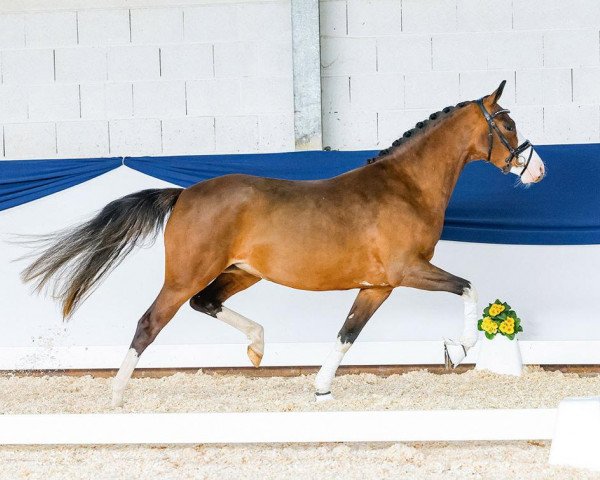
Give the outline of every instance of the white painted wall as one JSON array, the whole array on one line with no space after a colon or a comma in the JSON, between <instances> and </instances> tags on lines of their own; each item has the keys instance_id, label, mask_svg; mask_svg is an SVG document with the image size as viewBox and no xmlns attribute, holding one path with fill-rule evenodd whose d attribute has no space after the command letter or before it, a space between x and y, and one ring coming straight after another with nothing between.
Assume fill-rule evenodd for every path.
<instances>
[{"instance_id":1,"label":"white painted wall","mask_svg":"<svg viewBox=\"0 0 600 480\"><path fill-rule=\"evenodd\" d=\"M337 149L385 148L405 131L434 111L463 100L475 99L494 90L502 79L509 80L501 103L512 111L518 127L536 144L591 143L600 141L600 1L590 0L321 0L322 79L323 97L323 143Z\"/></svg>"},{"instance_id":2,"label":"white painted wall","mask_svg":"<svg viewBox=\"0 0 600 480\"><path fill-rule=\"evenodd\" d=\"M282 151L294 149L294 117L291 12L290 0L112 0L101 3L88 0L18 0L0 3L0 91L1 157L6 159ZM583 143L600 141L600 3L596 0L484 0L320 0L324 145L339 149L384 148L415 123L443 107L491 92L503 78L509 81L502 103L513 111L518 127L536 143Z\"/></svg>"},{"instance_id":3,"label":"white painted wall","mask_svg":"<svg viewBox=\"0 0 600 480\"><path fill-rule=\"evenodd\" d=\"M174 3L167 0L139 2L112 1L104 3L110 8L97 9L101 2L55 0L44 2L22 1L0 3L0 122L2 126L1 157L7 159L106 156L285 151L294 149L291 17L289 0L190 1Z\"/></svg>"}]
</instances>

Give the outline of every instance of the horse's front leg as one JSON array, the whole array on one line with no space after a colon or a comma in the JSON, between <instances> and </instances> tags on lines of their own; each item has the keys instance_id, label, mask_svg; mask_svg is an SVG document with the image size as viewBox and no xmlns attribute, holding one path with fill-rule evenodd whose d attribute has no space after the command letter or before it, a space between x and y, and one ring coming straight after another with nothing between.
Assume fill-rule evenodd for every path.
<instances>
[{"instance_id":1,"label":"horse's front leg","mask_svg":"<svg viewBox=\"0 0 600 480\"><path fill-rule=\"evenodd\" d=\"M409 270L402 280L402 285L429 291L445 291L459 295L464 299L464 326L462 334L458 341L450 339L445 340L446 361L454 368L463 361L469 349L474 346L478 339L477 322L477 302L478 298L476 290L469 281L451 274L425 261L413 267Z\"/></svg>"},{"instance_id":2,"label":"horse's front leg","mask_svg":"<svg viewBox=\"0 0 600 480\"><path fill-rule=\"evenodd\" d=\"M344 356L356 339L363 328L371 317L379 307L388 297L392 290L392 287L361 289L338 335L336 343L333 349L328 356L318 373L315 380L315 386L316 390L315 397L317 401L329 400L333 398L331 392L331 384L338 368Z\"/></svg>"}]
</instances>

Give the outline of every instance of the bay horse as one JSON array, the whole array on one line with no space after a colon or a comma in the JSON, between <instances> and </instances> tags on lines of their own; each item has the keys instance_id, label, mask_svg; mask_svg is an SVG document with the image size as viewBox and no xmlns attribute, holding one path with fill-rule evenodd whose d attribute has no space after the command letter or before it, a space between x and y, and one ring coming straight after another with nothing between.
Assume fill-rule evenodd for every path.
<instances>
[{"instance_id":1,"label":"bay horse","mask_svg":"<svg viewBox=\"0 0 600 480\"><path fill-rule=\"evenodd\" d=\"M364 166L323 181L290 181L235 174L203 181L186 189L176 188L142 190L111 202L87 223L41 238L42 253L23 271L23 281L34 281L38 289L54 280L54 295L61 301L63 315L66 319L103 279L136 246L157 235L170 212L164 231L165 257L164 283L154 302L139 319L133 340L113 383L113 406L122 405L124 390L140 356L187 300L194 309L216 318L243 332L250 341L246 351L253 365L258 368L264 353L263 327L222 305L228 298L264 279L296 289L316 291L359 289L358 294L337 337L337 341L315 379L316 399L331 399L331 383L344 356L372 315L397 286L454 293L464 299L464 329L459 341L446 341L449 356L455 365L477 341L477 294L471 283L429 263L443 228L445 211L458 178L468 161L486 160L505 172L519 176L523 185L540 181L545 173L544 164L528 141L520 143L513 119L498 104L505 81L493 93L475 101L464 102L431 115Z\"/></svg>"}]
</instances>

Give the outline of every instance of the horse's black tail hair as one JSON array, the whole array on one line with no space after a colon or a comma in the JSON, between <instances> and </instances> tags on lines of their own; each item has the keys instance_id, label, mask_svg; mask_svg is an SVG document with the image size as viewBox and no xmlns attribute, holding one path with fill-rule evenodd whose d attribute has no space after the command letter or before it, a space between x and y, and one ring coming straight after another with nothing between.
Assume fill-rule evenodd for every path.
<instances>
[{"instance_id":1,"label":"horse's black tail hair","mask_svg":"<svg viewBox=\"0 0 600 480\"><path fill-rule=\"evenodd\" d=\"M37 258L21 274L23 282L33 282L37 292L53 282L52 294L62 305L63 318L68 318L99 284L136 246L141 246L147 238L153 242L161 230L166 217L172 209L183 189L177 188L143 190L110 202L95 216L85 223L50 234L30 237L23 241L36 249L32 255Z\"/></svg>"}]
</instances>

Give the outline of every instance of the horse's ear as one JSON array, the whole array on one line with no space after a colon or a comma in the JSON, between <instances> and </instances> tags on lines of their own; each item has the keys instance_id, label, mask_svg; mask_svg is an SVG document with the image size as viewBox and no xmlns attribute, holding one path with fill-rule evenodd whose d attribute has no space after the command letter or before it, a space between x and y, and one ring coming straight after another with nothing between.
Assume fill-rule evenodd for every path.
<instances>
[{"instance_id":1,"label":"horse's ear","mask_svg":"<svg viewBox=\"0 0 600 480\"><path fill-rule=\"evenodd\" d=\"M503 80L500 84L496 91L489 95L488 99L491 100L491 105L496 105L501 96L505 86L507 80Z\"/></svg>"}]
</instances>

